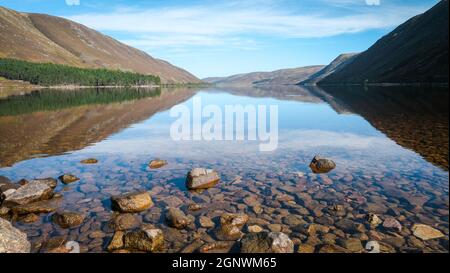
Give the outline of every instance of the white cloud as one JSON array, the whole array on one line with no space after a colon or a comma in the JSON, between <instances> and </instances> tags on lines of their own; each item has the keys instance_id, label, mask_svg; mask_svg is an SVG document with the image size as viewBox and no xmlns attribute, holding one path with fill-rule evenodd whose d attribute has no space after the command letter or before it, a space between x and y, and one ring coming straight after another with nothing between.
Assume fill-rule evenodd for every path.
<instances>
[{"instance_id":1,"label":"white cloud","mask_svg":"<svg viewBox=\"0 0 450 273\"><path fill-rule=\"evenodd\" d=\"M263 5L260 1L253 1L242 4L235 2L230 2L226 4L214 4L202 6L179 7L144 9L146 10L128 8L106 13L91 13L72 16L67 18L101 31L120 31L134 34L134 37L125 41L134 46L143 46L149 48L168 46L173 47L199 45L212 47L225 44L246 47L254 45L254 41L241 38L251 35L262 35L270 37L295 38L318 38L395 26L422 11L419 7L414 8L399 6L382 10L367 8L351 14L337 12L332 15L321 12L301 14L297 11L293 12L272 4ZM354 0L324 0L329 1L356 1ZM267 0L262 2L273 3ZM254 3L253 7L248 3Z\"/></svg>"}]
</instances>

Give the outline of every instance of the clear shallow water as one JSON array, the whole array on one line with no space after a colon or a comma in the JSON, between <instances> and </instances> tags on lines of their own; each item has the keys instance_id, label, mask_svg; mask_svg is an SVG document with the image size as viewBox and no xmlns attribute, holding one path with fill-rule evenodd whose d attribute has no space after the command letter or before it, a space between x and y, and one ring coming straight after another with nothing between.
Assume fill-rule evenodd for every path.
<instances>
[{"instance_id":1,"label":"clear shallow water","mask_svg":"<svg viewBox=\"0 0 450 273\"><path fill-rule=\"evenodd\" d=\"M54 94L43 93L1 101L0 130L1 139L0 174L13 180L52 177L69 172L83 179L78 183L57 188L64 196L60 208L89 214L82 227L69 230L63 229L52 223L49 215L41 215L40 220L32 224L16 223L36 244L35 251L39 251L39 244L54 237L81 242L84 251L103 252L113 233L109 223L116 216L109 207L109 196L135 190L152 190L155 207L136 216L138 222L155 224L166 232L166 252L177 252L199 238L204 244L215 240L214 231L193 227L186 231L178 231L167 227L162 213L165 207L174 203L187 212L186 205L195 201L205 207L200 212L188 212L194 216L206 215L214 220L224 211L247 213L251 218L249 225L256 223L267 230L278 224L296 243L314 245L317 252L330 238L323 236L310 236L294 229L301 223L320 223L329 226L337 246L348 237L358 237L363 243L375 238L383 243L386 252L448 252L448 90L426 90L390 88L352 89L333 88L265 87L264 88L190 89L147 91L124 91L126 95L111 95L110 91L93 92L88 99L81 99L81 92L66 92L55 100ZM259 141L173 141L170 137L170 127L175 118L170 117L169 108L181 103L191 108L194 98L201 98L203 104L227 105L278 105L279 125L279 142L277 151L266 153L259 152ZM217 187L200 193L187 191L184 186L185 174L193 167L214 168L222 174L222 181ZM381 229L371 230L363 217L373 211L382 217L393 216L405 227L400 234ZM410 229L415 222L435 226L446 235L444 239L422 242L413 236ZM317 153L337 162L337 169L326 175L313 175L307 165ZM158 170L148 170L147 163L154 158L166 159L170 165ZM91 166L81 165L79 160L96 157L101 163ZM337 204L345 206L344 213L335 213L331 208ZM348 220L355 225L362 224L358 229L349 229L344 222ZM244 201L246 197L255 197L255 204ZM254 206L263 207L263 213L255 213Z\"/></svg>"}]
</instances>

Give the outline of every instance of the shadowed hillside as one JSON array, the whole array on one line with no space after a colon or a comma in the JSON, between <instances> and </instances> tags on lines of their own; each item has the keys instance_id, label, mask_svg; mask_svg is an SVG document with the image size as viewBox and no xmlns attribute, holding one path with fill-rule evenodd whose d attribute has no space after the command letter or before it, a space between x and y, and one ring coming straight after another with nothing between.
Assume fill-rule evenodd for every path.
<instances>
[{"instance_id":1,"label":"shadowed hillside","mask_svg":"<svg viewBox=\"0 0 450 273\"><path fill-rule=\"evenodd\" d=\"M412 18L378 41L370 48L356 57L352 62L339 71L335 72L319 82L320 85L333 84L390 83L448 83L449 79L449 65L448 61L449 39L449 5L448 0L442 0L434 7L425 13Z\"/></svg>"}]
</instances>

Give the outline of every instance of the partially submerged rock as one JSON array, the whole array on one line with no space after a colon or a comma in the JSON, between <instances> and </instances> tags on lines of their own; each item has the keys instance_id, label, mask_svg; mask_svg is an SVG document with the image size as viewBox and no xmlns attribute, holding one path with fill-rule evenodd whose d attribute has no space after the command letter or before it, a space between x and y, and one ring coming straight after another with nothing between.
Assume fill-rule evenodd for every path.
<instances>
[{"instance_id":1,"label":"partially submerged rock","mask_svg":"<svg viewBox=\"0 0 450 273\"><path fill-rule=\"evenodd\" d=\"M137 192L133 193L130 193L122 195L116 196L111 197L112 207L116 211L128 213L135 213L144 211L153 206L153 202L149 193L147 192Z\"/></svg>"},{"instance_id":2,"label":"partially submerged rock","mask_svg":"<svg viewBox=\"0 0 450 273\"><path fill-rule=\"evenodd\" d=\"M220 180L220 176L219 175L215 170L209 169L199 168L195 168L188 173L186 181L186 187L191 190L206 189L213 187L218 184Z\"/></svg>"},{"instance_id":3,"label":"partially submerged rock","mask_svg":"<svg viewBox=\"0 0 450 273\"><path fill-rule=\"evenodd\" d=\"M188 218L184 213L184 212L177 208L168 208L167 212L166 213L166 220L169 226L178 229L183 229L185 228L192 223L191 219Z\"/></svg>"},{"instance_id":4,"label":"partially submerged rock","mask_svg":"<svg viewBox=\"0 0 450 273\"><path fill-rule=\"evenodd\" d=\"M152 160L149 164L149 168L154 169L158 169L163 167L168 164L168 162L164 160L158 159L154 159L156 160Z\"/></svg>"},{"instance_id":5,"label":"partially submerged rock","mask_svg":"<svg viewBox=\"0 0 450 273\"><path fill-rule=\"evenodd\" d=\"M47 185L47 183L37 180L35 180L19 188L10 194L8 194L4 200L4 205L9 206L22 205L38 201L50 199L53 195L53 189Z\"/></svg>"},{"instance_id":6,"label":"partially submerged rock","mask_svg":"<svg viewBox=\"0 0 450 273\"><path fill-rule=\"evenodd\" d=\"M51 188L54 189L56 188L58 183L56 179L52 178L44 178L42 179L35 179L30 181L29 183L32 182L39 182L44 183Z\"/></svg>"},{"instance_id":7,"label":"partially submerged rock","mask_svg":"<svg viewBox=\"0 0 450 273\"><path fill-rule=\"evenodd\" d=\"M60 204L61 198L56 198L54 197L53 199L40 201L18 206L13 207L12 210L14 214L22 215L32 213L38 214L41 213L50 213L55 211L59 208Z\"/></svg>"},{"instance_id":8,"label":"partially submerged rock","mask_svg":"<svg viewBox=\"0 0 450 273\"><path fill-rule=\"evenodd\" d=\"M98 162L98 160L94 158L88 158L90 159L86 159L79 162L83 164L89 164L87 165L92 164L97 164Z\"/></svg>"},{"instance_id":9,"label":"partially submerged rock","mask_svg":"<svg viewBox=\"0 0 450 273\"><path fill-rule=\"evenodd\" d=\"M0 176L0 193L6 191L10 189L17 189L21 186L18 184L16 184L11 181L11 180L6 177L2 176Z\"/></svg>"},{"instance_id":10,"label":"partially submerged rock","mask_svg":"<svg viewBox=\"0 0 450 273\"><path fill-rule=\"evenodd\" d=\"M164 235L162 230L158 229L144 228L138 231L133 231L128 233L123 236L124 242L124 248L138 250L148 252L155 252L163 249L164 245ZM119 240L119 238L116 239Z\"/></svg>"},{"instance_id":11,"label":"partially submerged rock","mask_svg":"<svg viewBox=\"0 0 450 273\"><path fill-rule=\"evenodd\" d=\"M331 160L323 158L317 155L318 156L315 156L310 164L310 167L313 172L317 174L321 174L330 172L331 171L336 168L336 163Z\"/></svg>"},{"instance_id":12,"label":"partially submerged rock","mask_svg":"<svg viewBox=\"0 0 450 273\"><path fill-rule=\"evenodd\" d=\"M85 218L86 217L82 214L74 212L58 212L53 215L53 219L55 223L57 223L60 227L65 228L71 228L76 227L82 224Z\"/></svg>"},{"instance_id":13,"label":"partially submerged rock","mask_svg":"<svg viewBox=\"0 0 450 273\"><path fill-rule=\"evenodd\" d=\"M65 184L69 184L79 181L80 179L74 175L70 174L65 174L59 177L59 178L61 182Z\"/></svg>"},{"instance_id":14,"label":"partially submerged rock","mask_svg":"<svg viewBox=\"0 0 450 273\"><path fill-rule=\"evenodd\" d=\"M219 240L226 241L234 241L240 239L243 235L241 231L244 225L248 222L249 218L247 214L239 214L223 213L220 218L220 226L216 232L216 235Z\"/></svg>"},{"instance_id":15,"label":"partially submerged rock","mask_svg":"<svg viewBox=\"0 0 450 273\"><path fill-rule=\"evenodd\" d=\"M430 240L437 239L441 238L445 236L442 232L436 229L426 225L420 224L415 224L412 228L413 234L417 237L425 241Z\"/></svg>"},{"instance_id":16,"label":"partially submerged rock","mask_svg":"<svg viewBox=\"0 0 450 273\"><path fill-rule=\"evenodd\" d=\"M27 235L11 225L11 223L1 218L0 219L0 253L30 253L31 245L27 238Z\"/></svg>"},{"instance_id":17,"label":"partially submerged rock","mask_svg":"<svg viewBox=\"0 0 450 273\"><path fill-rule=\"evenodd\" d=\"M111 252L118 250L124 247L124 237L125 233L123 231L119 230L115 232L107 248L108 251Z\"/></svg>"},{"instance_id":18,"label":"partially submerged rock","mask_svg":"<svg viewBox=\"0 0 450 273\"><path fill-rule=\"evenodd\" d=\"M241 252L244 253L294 253L294 244L286 234L279 232L260 232L258 233L250 233L244 236L241 242Z\"/></svg>"}]
</instances>

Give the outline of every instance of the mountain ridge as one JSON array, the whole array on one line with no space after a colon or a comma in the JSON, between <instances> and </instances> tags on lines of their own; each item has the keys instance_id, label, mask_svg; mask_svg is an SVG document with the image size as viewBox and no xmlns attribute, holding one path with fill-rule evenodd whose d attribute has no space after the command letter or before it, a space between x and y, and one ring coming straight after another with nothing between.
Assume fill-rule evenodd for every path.
<instances>
[{"instance_id":1,"label":"mountain ridge","mask_svg":"<svg viewBox=\"0 0 450 273\"><path fill-rule=\"evenodd\" d=\"M319 65L314 65L312 66L308 66L296 68L282 69L274 71L268 72L255 72L238 74L227 77L216 77L206 78L202 80L212 84L221 85L240 86L263 85L292 85L296 84L300 81L305 80L310 76L322 69L325 66Z\"/></svg>"}]
</instances>

